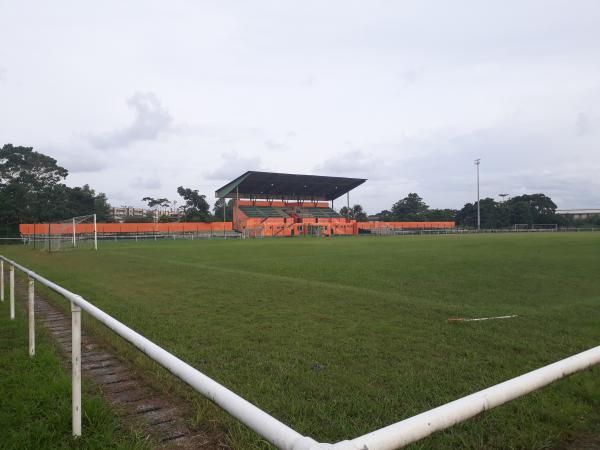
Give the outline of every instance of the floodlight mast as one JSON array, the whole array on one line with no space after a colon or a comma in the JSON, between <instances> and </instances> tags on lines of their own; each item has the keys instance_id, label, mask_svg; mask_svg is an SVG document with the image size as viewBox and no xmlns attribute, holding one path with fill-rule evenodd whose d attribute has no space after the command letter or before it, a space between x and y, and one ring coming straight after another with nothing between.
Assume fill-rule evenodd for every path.
<instances>
[{"instance_id":1,"label":"floodlight mast","mask_svg":"<svg viewBox=\"0 0 600 450\"><path fill-rule=\"evenodd\" d=\"M94 249L97 250L98 250L97 239L97 218L96 214L93 214L93 223L94 241Z\"/></svg>"},{"instance_id":2,"label":"floodlight mast","mask_svg":"<svg viewBox=\"0 0 600 450\"><path fill-rule=\"evenodd\" d=\"M347 219L348 223L350 219L350 207L349 192L347 192Z\"/></svg>"},{"instance_id":3,"label":"floodlight mast","mask_svg":"<svg viewBox=\"0 0 600 450\"><path fill-rule=\"evenodd\" d=\"M479 175L479 171L480 159L479 158L475 160L475 161L477 176L477 231L480 231L481 220L480 211L480 190Z\"/></svg>"}]
</instances>

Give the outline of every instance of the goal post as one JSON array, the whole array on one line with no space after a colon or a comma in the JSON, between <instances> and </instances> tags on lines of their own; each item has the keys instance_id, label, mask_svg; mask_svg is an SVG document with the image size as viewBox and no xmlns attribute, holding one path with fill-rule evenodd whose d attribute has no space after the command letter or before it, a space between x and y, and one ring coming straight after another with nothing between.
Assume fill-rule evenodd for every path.
<instances>
[{"instance_id":1,"label":"goal post","mask_svg":"<svg viewBox=\"0 0 600 450\"><path fill-rule=\"evenodd\" d=\"M542 223L538 224L533 224L532 228L535 230L542 231L558 231L558 224L556 223Z\"/></svg>"},{"instance_id":2,"label":"goal post","mask_svg":"<svg viewBox=\"0 0 600 450\"><path fill-rule=\"evenodd\" d=\"M29 241L33 241L33 247L36 248L36 241L40 243L40 248L50 252L64 250L70 248L74 249L78 247L91 246L94 250L98 250L98 241L97 218L96 214L90 214L88 215L78 216L63 220L51 221L51 223L39 224L38 230L41 230L29 237Z\"/></svg>"}]
</instances>

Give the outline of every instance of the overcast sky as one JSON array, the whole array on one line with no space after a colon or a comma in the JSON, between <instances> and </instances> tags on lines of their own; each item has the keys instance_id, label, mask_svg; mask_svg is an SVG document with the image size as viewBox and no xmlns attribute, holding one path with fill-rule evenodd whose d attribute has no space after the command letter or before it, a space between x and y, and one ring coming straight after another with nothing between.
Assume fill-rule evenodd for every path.
<instances>
[{"instance_id":1,"label":"overcast sky","mask_svg":"<svg viewBox=\"0 0 600 450\"><path fill-rule=\"evenodd\" d=\"M68 185L85 184L107 194L112 205L140 205L142 196L177 198L176 187L181 185L205 192L212 204L215 190L247 170L365 177L370 180L351 194L351 201L361 203L370 214L386 208L410 192L417 192L433 207L460 207L476 197L474 158L481 158L481 196L543 192L551 196L560 208L600 207L600 4L599 0L539 1L351 1L168 1L37 2L0 0L0 144L25 145L50 155L70 171Z\"/></svg>"}]
</instances>

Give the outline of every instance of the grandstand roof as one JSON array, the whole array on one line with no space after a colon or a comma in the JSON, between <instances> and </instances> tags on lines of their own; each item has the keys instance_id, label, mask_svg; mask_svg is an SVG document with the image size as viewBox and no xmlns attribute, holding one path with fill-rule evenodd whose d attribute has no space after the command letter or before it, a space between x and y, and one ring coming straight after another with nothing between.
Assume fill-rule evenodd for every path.
<instances>
[{"instance_id":1,"label":"grandstand roof","mask_svg":"<svg viewBox=\"0 0 600 450\"><path fill-rule=\"evenodd\" d=\"M217 190L215 194L217 198L236 198L239 194L239 198L263 198L286 199L323 200L334 200L360 185L364 183L366 179L309 175L249 171Z\"/></svg>"}]
</instances>

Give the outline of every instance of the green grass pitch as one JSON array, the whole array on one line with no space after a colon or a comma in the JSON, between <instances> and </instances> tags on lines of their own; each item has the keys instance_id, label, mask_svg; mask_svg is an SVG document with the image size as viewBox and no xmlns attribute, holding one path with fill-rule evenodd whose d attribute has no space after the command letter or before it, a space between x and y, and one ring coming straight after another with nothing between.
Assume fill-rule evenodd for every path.
<instances>
[{"instance_id":1,"label":"green grass pitch","mask_svg":"<svg viewBox=\"0 0 600 450\"><path fill-rule=\"evenodd\" d=\"M100 250L76 249L51 254L15 246L3 246L1 252L78 294L300 432L323 442L352 438L600 344L600 233L546 233L538 234L226 240L100 243ZM591 369L417 443L412 448L475 448L479 449L549 448L600 433L600 368ZM131 350L141 369L152 373L176 395L188 396L196 403L198 423L215 420L226 429L232 446L239 448L267 448L259 438L183 388ZM447 322L449 317L480 317L518 314L514 319L477 322ZM93 320L84 317L84 327Z\"/></svg>"}]
</instances>

